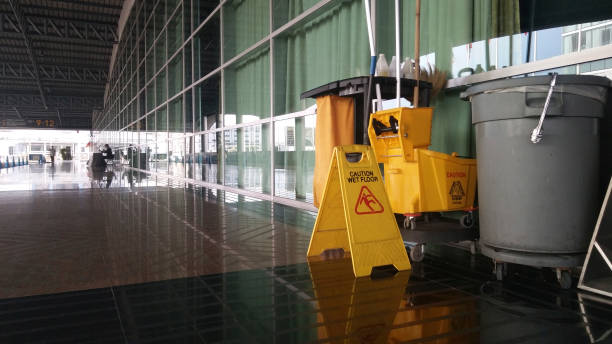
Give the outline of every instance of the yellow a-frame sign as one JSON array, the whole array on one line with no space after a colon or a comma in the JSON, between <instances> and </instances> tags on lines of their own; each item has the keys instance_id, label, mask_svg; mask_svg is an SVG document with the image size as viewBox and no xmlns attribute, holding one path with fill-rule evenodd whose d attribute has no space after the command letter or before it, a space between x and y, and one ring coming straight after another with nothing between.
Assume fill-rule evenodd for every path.
<instances>
[{"instance_id":1,"label":"yellow a-frame sign","mask_svg":"<svg viewBox=\"0 0 612 344\"><path fill-rule=\"evenodd\" d=\"M335 146L321 204L312 234L307 256L318 256L326 250L343 248L345 252L350 252L355 277L369 276L373 267L392 265L398 270L409 270L411 266L396 221L386 194L380 171L370 147L362 145ZM347 154L361 154L359 161L351 162L347 161Z\"/></svg>"}]
</instances>

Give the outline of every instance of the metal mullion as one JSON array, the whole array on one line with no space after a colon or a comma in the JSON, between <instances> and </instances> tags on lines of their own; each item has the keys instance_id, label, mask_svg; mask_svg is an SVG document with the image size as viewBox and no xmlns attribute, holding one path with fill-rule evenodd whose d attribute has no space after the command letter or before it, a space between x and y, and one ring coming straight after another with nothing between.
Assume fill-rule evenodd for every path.
<instances>
[{"instance_id":1,"label":"metal mullion","mask_svg":"<svg viewBox=\"0 0 612 344\"><path fill-rule=\"evenodd\" d=\"M194 0L192 0L191 3L190 21L191 31L190 37L188 37L184 43L191 42L191 47L189 56L191 60L191 72L189 84L190 85L193 83L195 71L195 57L194 53L195 49L195 44L193 40L194 24L193 16L194 10ZM196 131L195 124L195 88L190 88L192 91L192 105L193 121L194 125L193 129L194 133ZM187 84L184 79L184 83L183 85Z\"/></svg>"},{"instance_id":2,"label":"metal mullion","mask_svg":"<svg viewBox=\"0 0 612 344\"><path fill-rule=\"evenodd\" d=\"M169 132L170 134L170 129L169 125L170 121L170 112L168 95L169 85L169 74L167 66L168 66L168 41L167 26L170 21L169 16L165 19L167 20L158 38L161 37L162 33L165 34L165 41L164 39L165 44L164 49L165 63L160 70L165 70L165 82L166 98L162 106L166 105L166 113L167 149L169 152L170 137ZM170 164L168 164L168 169L170 168Z\"/></svg>"},{"instance_id":3,"label":"metal mullion","mask_svg":"<svg viewBox=\"0 0 612 344\"><path fill-rule=\"evenodd\" d=\"M273 0L269 0L269 50L269 70L270 114L270 118L273 119L275 113L274 102L274 86L275 88L274 79L274 42L271 34L273 31ZM270 154L270 194L273 201L275 196L275 166L274 162L275 160L274 151L275 127L274 122L272 119L269 123L270 126L268 138L269 142Z\"/></svg>"},{"instance_id":4,"label":"metal mullion","mask_svg":"<svg viewBox=\"0 0 612 344\"><path fill-rule=\"evenodd\" d=\"M221 129L221 144L217 143L217 147L216 148L218 153L221 157L222 164L220 169L217 163L217 173L221 175L219 179L221 185L224 185L225 179L225 136L223 131L222 131L225 124L225 120L224 116L225 112L225 73L222 68L220 71L220 77L221 113L219 118L217 121L217 129ZM219 20L220 26L219 30L220 34L220 58L221 64L224 60L224 13L223 6L225 2L223 2L218 5L219 11ZM221 148L221 152L218 152L219 145Z\"/></svg>"},{"instance_id":5,"label":"metal mullion","mask_svg":"<svg viewBox=\"0 0 612 344\"><path fill-rule=\"evenodd\" d=\"M274 101L274 90L275 86L274 79L274 40L270 37L269 48L269 61L270 95L270 117L271 121L269 123L269 141L268 145L270 150L270 194L272 202L271 205L271 212L270 216L274 218L275 184L275 154L274 149L275 129L274 116L275 112ZM273 32L273 6L274 0L269 0L269 33ZM276 251L277 242L276 227L272 226L273 233L272 234L272 245L274 250ZM277 266L276 256L273 256L273 265ZM276 307L274 307L273 315L276 319ZM276 332L276 322L274 322L274 332ZM273 304L275 304L274 296L272 299ZM274 342L276 342L276 338L274 338Z\"/></svg>"},{"instance_id":6,"label":"metal mullion","mask_svg":"<svg viewBox=\"0 0 612 344\"><path fill-rule=\"evenodd\" d=\"M180 32L181 30L181 41L183 41L183 45L174 53L172 59L174 59L178 52L183 54L181 70L182 77L182 81L179 87L184 91L178 93L183 99L182 104L183 132L185 138L187 137L186 118L186 94L184 86L185 76L185 57L184 50L183 46L186 40L184 39L185 27L185 5L183 0L179 6L176 6L175 11L179 8L183 8L181 19ZM191 160L190 164L193 164L194 158L193 147L194 143L192 143L190 155L191 155ZM192 124L191 133L193 133L193 108L192 111ZM184 139L185 145L185 151L187 148L187 144L186 139ZM184 162L185 169L188 163L189 162ZM190 138L190 143L194 140ZM190 2L190 0L185 0Z\"/></svg>"}]
</instances>

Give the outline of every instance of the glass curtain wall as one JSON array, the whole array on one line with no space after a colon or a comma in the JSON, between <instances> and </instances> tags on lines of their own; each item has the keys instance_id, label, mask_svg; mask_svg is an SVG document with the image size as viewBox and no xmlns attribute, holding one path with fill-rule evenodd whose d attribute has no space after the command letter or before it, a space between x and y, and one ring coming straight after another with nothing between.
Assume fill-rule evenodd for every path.
<instances>
[{"instance_id":1,"label":"glass curtain wall","mask_svg":"<svg viewBox=\"0 0 612 344\"><path fill-rule=\"evenodd\" d=\"M300 100L300 93L333 80L366 74L368 65L367 37L361 0L322 2L326 5L314 12L311 7L321 5L319 0L235 0L219 1L197 0L167 1L136 1L122 35L110 80L110 87L102 120L96 123L97 142L111 144L131 166L161 174L192 179L196 182L210 183L233 189L307 203L312 203L312 178L314 167L314 129L316 118L312 100Z\"/></svg>"},{"instance_id":2,"label":"glass curtain wall","mask_svg":"<svg viewBox=\"0 0 612 344\"><path fill-rule=\"evenodd\" d=\"M110 143L131 166L155 173L186 178L203 185L214 184L231 191L268 199L273 197L292 205L305 206L312 201L312 176L314 168L314 133L316 118L313 99L299 99L302 92L336 80L368 74L369 52L363 0L136 0L121 37L110 76L104 111L93 121L97 144ZM612 21L579 24L537 31L533 36L531 54L527 56L527 35L521 32L519 0L508 0L505 8L497 8L501 2L489 0L438 0L422 2L421 14L421 60L436 66L453 78L611 44ZM432 149L473 157L473 140L469 103L459 100L459 91L450 90L434 102ZM376 0L375 5L377 50L390 60L394 52L393 0ZM402 60L412 56L414 0L402 1ZM612 68L612 62L605 60L566 68L566 73L589 72Z\"/></svg>"}]
</instances>

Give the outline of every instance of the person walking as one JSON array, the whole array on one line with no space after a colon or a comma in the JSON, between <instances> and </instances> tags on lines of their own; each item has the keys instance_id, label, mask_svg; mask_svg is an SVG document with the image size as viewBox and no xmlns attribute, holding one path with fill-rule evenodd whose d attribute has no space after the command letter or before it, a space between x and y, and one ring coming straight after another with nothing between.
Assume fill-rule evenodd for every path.
<instances>
[{"instance_id":1,"label":"person walking","mask_svg":"<svg viewBox=\"0 0 612 344\"><path fill-rule=\"evenodd\" d=\"M114 158L113 152L109 145L105 143L104 147L101 152L104 160L108 160L112 161Z\"/></svg>"},{"instance_id":2,"label":"person walking","mask_svg":"<svg viewBox=\"0 0 612 344\"><path fill-rule=\"evenodd\" d=\"M54 146L51 146L51 147L49 151L51 162L53 164L54 164L55 158L56 150Z\"/></svg>"}]
</instances>

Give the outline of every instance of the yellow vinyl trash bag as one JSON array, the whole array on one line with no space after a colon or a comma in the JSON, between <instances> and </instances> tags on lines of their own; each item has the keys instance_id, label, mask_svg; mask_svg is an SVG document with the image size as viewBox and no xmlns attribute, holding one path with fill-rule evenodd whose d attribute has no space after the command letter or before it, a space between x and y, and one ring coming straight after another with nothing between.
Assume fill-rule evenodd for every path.
<instances>
[{"instance_id":1,"label":"yellow vinyl trash bag","mask_svg":"<svg viewBox=\"0 0 612 344\"><path fill-rule=\"evenodd\" d=\"M352 97L343 97L332 95L317 97L317 114L315 132L315 163L313 181L313 203L318 208L322 198L330 163L331 157L335 146L348 145L354 144L354 102Z\"/></svg>"}]
</instances>

